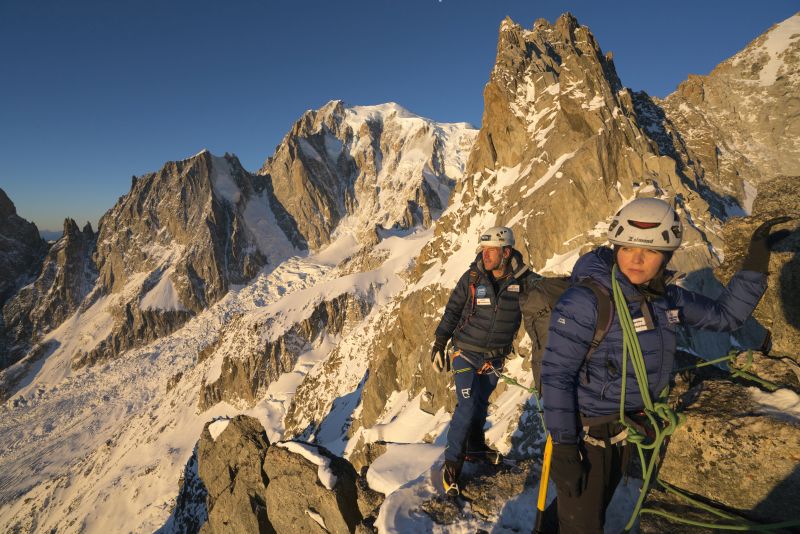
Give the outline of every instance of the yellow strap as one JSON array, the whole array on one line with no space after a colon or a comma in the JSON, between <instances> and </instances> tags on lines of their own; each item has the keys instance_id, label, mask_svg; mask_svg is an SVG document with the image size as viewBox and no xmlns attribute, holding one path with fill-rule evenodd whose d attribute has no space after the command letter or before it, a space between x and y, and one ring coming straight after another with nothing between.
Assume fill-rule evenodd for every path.
<instances>
[{"instance_id":1,"label":"yellow strap","mask_svg":"<svg viewBox=\"0 0 800 534\"><path fill-rule=\"evenodd\" d=\"M544 450L542 471L540 481L537 507L540 513L543 513L545 507L548 482L552 451L552 437L548 434Z\"/></svg>"}]
</instances>

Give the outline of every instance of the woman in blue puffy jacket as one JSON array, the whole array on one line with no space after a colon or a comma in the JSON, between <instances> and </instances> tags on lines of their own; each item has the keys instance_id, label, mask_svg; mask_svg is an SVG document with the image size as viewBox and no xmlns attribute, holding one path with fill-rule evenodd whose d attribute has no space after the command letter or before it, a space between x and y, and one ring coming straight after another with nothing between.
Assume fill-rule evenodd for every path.
<instances>
[{"instance_id":1,"label":"woman in blue puffy jacket","mask_svg":"<svg viewBox=\"0 0 800 534\"><path fill-rule=\"evenodd\" d=\"M552 313L542 368L542 392L546 425L553 441L551 472L558 494L558 514L561 533L603 533L606 509L622 476L625 429L619 421L622 378L623 331L616 313L606 335L587 360L598 317L597 298L592 289L575 284L561 296ZM671 283L671 273L664 269L681 242L682 230L680 219L670 205L659 199L643 198L634 200L621 209L610 224L608 238L614 249L599 248L581 257L572 271L573 283L589 277L612 293L612 268L617 265L616 278L623 292L645 363L650 398L657 398L669 383L676 347L676 329L680 324L717 331L737 330L750 315L765 291L769 253L767 243L770 227L789 218L776 219L764 224L756 231L742 269L734 275L727 287L716 300L689 291ZM625 413L636 413L645 408L632 364L628 365L625 398Z\"/></svg>"}]
</instances>

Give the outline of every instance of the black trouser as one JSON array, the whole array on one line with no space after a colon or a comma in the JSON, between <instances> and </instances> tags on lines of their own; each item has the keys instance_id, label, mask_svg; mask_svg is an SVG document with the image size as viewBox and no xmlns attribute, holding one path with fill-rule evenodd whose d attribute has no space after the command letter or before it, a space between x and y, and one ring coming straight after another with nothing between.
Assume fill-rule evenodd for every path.
<instances>
[{"instance_id":1,"label":"black trouser","mask_svg":"<svg viewBox=\"0 0 800 534\"><path fill-rule=\"evenodd\" d=\"M617 434L620 430L620 423L609 423L590 427L589 434L593 437L606 442L606 447L591 445L585 442L580 446L588 470L586 486L579 497L570 497L558 495L558 504L559 534L603 534L607 508L621 479L626 462L625 453L626 446L608 444L607 439Z\"/></svg>"}]
</instances>

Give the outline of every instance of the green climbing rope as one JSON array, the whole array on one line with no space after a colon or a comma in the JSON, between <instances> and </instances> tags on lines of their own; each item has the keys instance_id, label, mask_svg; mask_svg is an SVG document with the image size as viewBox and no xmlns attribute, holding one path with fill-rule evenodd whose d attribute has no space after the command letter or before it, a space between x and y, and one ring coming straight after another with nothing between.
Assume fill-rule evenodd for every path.
<instances>
[{"instance_id":1,"label":"green climbing rope","mask_svg":"<svg viewBox=\"0 0 800 534\"><path fill-rule=\"evenodd\" d=\"M753 523L719 524L705 523L691 520L658 510L642 508L664 440L671 435L685 419L685 415L674 412L665 402L653 403L650 396L645 365L642 353L624 295L616 277L618 269L615 264L611 276L615 307L623 330L623 351L622 384L620 407L620 421L628 430L628 441L636 445L643 472L643 484L633 512L625 528L625 532L629 532L638 516L643 513L658 515L679 523L720 530L767 532L784 528L800 526L800 520L764 525ZM646 437L626 422L624 409L626 389L628 356L631 361L645 407L644 411L655 433L655 437L651 443L646 443ZM693 366L700 367L728 360L732 375L755 381L774 391L779 386L754 376L747 371L752 363L752 351L748 351L748 361L743 368L737 368L730 364L734 356L728 356ZM729 521L737 521L739 518L696 500L657 478L656 482L667 491L683 498L698 507ZM644 450L651 450L650 461L645 461ZM665 399L668 389L662 393L661 400Z\"/></svg>"},{"instance_id":2,"label":"green climbing rope","mask_svg":"<svg viewBox=\"0 0 800 534\"><path fill-rule=\"evenodd\" d=\"M516 386L521 388L532 394L537 406L537 412L541 422L542 428L546 436L547 431L543 415L543 411L540 400L540 395L535 386L528 387L522 384L512 377L503 373L492 366L492 371L499 379L508 384Z\"/></svg>"},{"instance_id":3,"label":"green climbing rope","mask_svg":"<svg viewBox=\"0 0 800 534\"><path fill-rule=\"evenodd\" d=\"M623 332L622 378L620 408L620 422L627 428L628 434L627 440L636 445L643 470L643 485L631 516L625 527L626 532L630 531L639 513L650 484L664 440L674 432L682 421L682 416L676 413L664 402L653 403L649 392L646 369L641 349L625 297L616 277L617 269L616 264L611 272L613 299ZM627 388L627 363L630 357L644 406L644 411L655 433L655 438L650 444L646 443L646 437L627 422L625 416L625 400ZM645 461L644 450L652 450L650 461Z\"/></svg>"},{"instance_id":4,"label":"green climbing rope","mask_svg":"<svg viewBox=\"0 0 800 534\"><path fill-rule=\"evenodd\" d=\"M731 377L739 377L759 384L769 391L777 391L781 386L772 382L753 375L749 370L753 362L753 350L747 350L747 360L742 368L734 366L733 362L738 356L740 352L733 350L726 356L692 365L679 368L673 371L673 373L678 373L724 362L727 363Z\"/></svg>"}]
</instances>

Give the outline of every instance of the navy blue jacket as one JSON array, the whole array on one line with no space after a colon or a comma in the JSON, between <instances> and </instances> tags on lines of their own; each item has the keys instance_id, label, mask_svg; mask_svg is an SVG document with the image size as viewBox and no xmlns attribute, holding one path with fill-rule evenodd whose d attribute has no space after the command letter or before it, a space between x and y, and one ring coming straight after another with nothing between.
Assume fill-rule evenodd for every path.
<instances>
[{"instance_id":1,"label":"navy blue jacket","mask_svg":"<svg viewBox=\"0 0 800 534\"><path fill-rule=\"evenodd\" d=\"M496 293L493 284L483 266L480 254L460 279L450 296L440 323L435 332L436 337L453 338L455 346L466 350L486 352L510 346L514 339L519 328L521 320L519 301L521 283L513 273L527 271L526 267L515 269L517 263L521 263L521 256L518 251L514 251L511 264L512 274L500 280L495 281L497 288ZM478 273L473 296L470 281L470 270Z\"/></svg>"},{"instance_id":2,"label":"navy blue jacket","mask_svg":"<svg viewBox=\"0 0 800 534\"><path fill-rule=\"evenodd\" d=\"M616 312L609 332L591 356L587 369L582 369L595 328L597 317L597 300L591 289L574 285L562 295L552 312L542 369L542 391L545 407L545 421L555 443L576 443L578 439L579 415L594 417L619 413L621 382L623 334ZM655 399L669 383L676 347L676 331L679 324L717 331L732 331L738 329L750 315L766 289L766 274L750 271L740 271L735 274L726 288L716 300L689 291L673 284L668 284L665 296L647 302L639 290L618 270L617 278L628 302L628 308L634 320L649 315L653 328L637 333L644 359L651 398ZM600 248L581 256L573 269L572 278L574 282L590 277L607 287L611 295L611 271L613 263L613 250ZM640 411L644 406L632 364L628 361L625 412Z\"/></svg>"}]
</instances>

